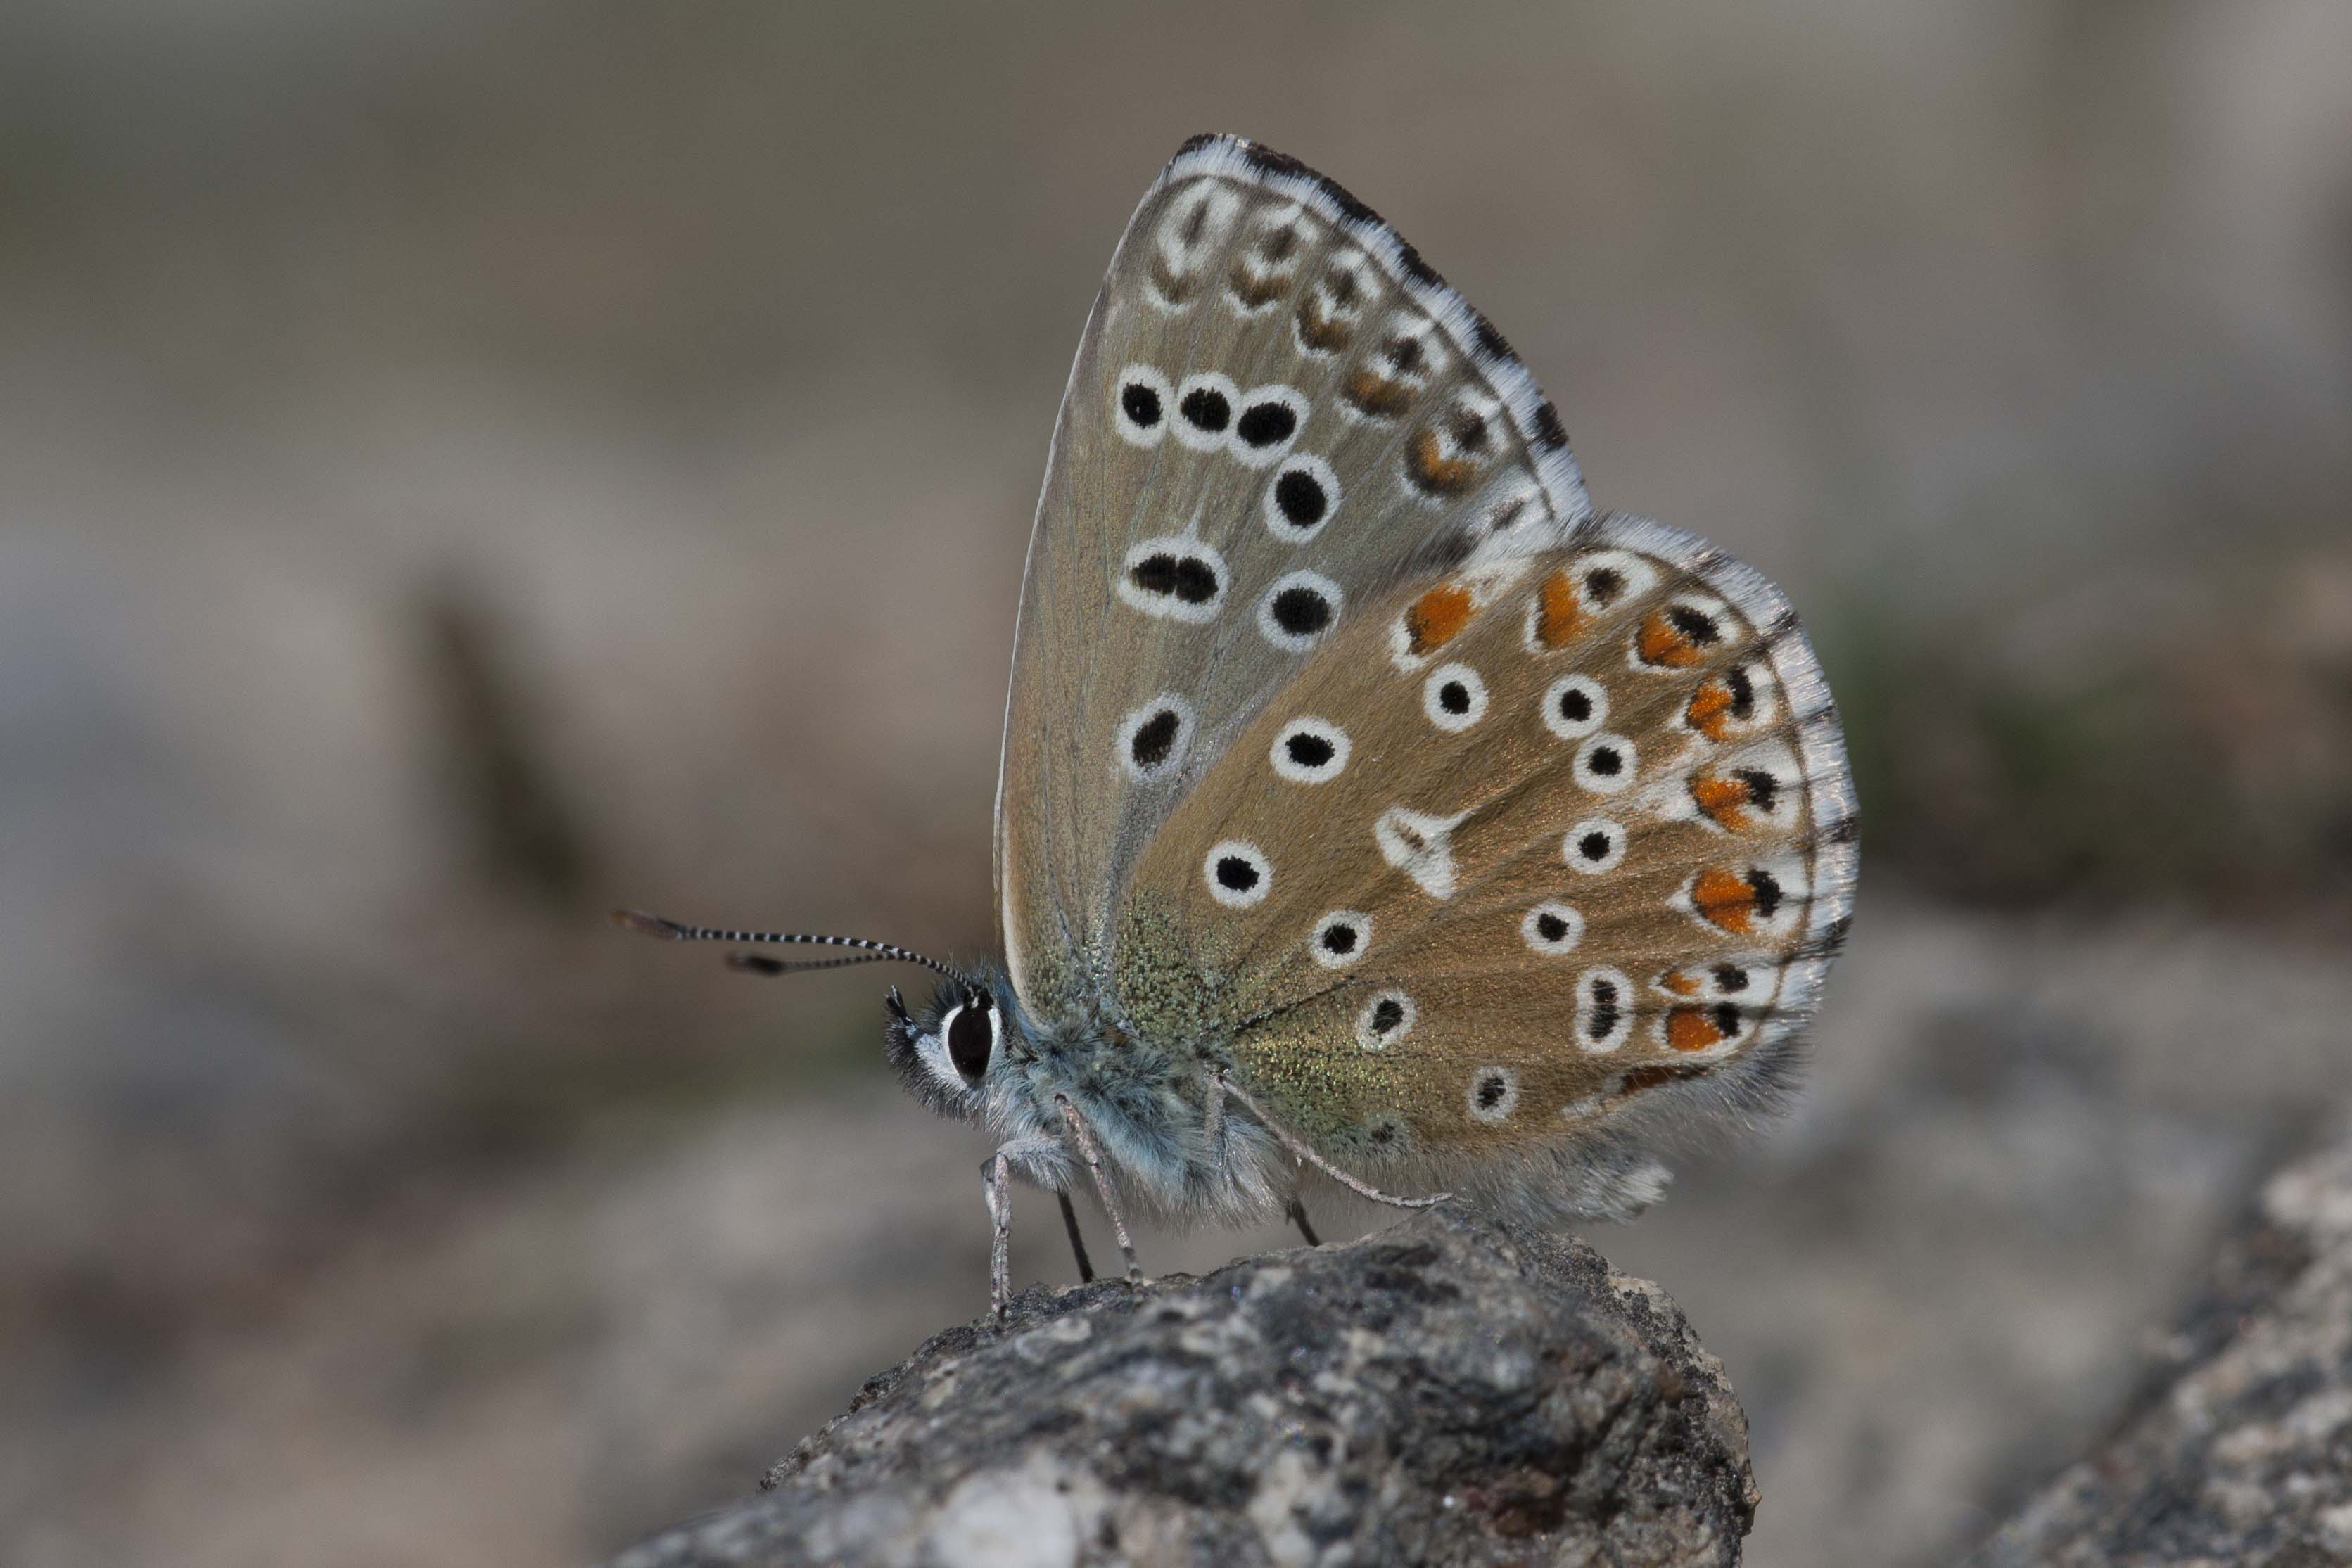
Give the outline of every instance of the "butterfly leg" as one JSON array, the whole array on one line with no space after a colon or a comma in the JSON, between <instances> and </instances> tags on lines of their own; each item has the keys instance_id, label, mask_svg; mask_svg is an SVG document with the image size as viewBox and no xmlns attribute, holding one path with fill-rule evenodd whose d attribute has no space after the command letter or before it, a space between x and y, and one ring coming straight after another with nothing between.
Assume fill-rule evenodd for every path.
<instances>
[{"instance_id":1,"label":"butterfly leg","mask_svg":"<svg viewBox=\"0 0 2352 1568\"><path fill-rule=\"evenodd\" d=\"M1100 1200L1113 1226L1115 1239L1125 1263L1126 1276L1130 1283L1140 1283L1143 1278L1137 1256L1103 1165L1100 1149L1093 1133L1076 1109L1066 1098L1056 1094L1055 1101L1071 1132L1073 1140L1087 1166Z\"/></svg>"},{"instance_id":2,"label":"butterfly leg","mask_svg":"<svg viewBox=\"0 0 2352 1568\"><path fill-rule=\"evenodd\" d=\"M1095 1275L1067 1188L1057 1188L1056 1197L1082 1283L1093 1281Z\"/></svg>"},{"instance_id":3,"label":"butterfly leg","mask_svg":"<svg viewBox=\"0 0 2352 1568\"><path fill-rule=\"evenodd\" d=\"M1412 1208L1430 1207L1448 1200L1452 1194L1443 1193L1425 1197L1408 1197L1388 1194L1330 1164L1305 1142L1271 1117L1250 1094L1218 1073L1223 1092L1232 1095L1252 1113L1262 1125L1296 1155L1360 1196L1389 1206Z\"/></svg>"},{"instance_id":4,"label":"butterfly leg","mask_svg":"<svg viewBox=\"0 0 2352 1568\"><path fill-rule=\"evenodd\" d=\"M1010 1160L1001 1149L982 1163L983 1197L993 1228L991 1249L991 1310L992 1318L1000 1321L1005 1316L1010 1294L1009 1266L1009 1245L1012 1216L1009 1189Z\"/></svg>"},{"instance_id":5,"label":"butterfly leg","mask_svg":"<svg viewBox=\"0 0 2352 1568\"><path fill-rule=\"evenodd\" d=\"M1319 1247L1321 1243L1318 1235L1307 1219L1300 1199L1294 1194L1288 1201L1286 1210L1286 1217L1294 1223L1309 1247Z\"/></svg>"}]
</instances>

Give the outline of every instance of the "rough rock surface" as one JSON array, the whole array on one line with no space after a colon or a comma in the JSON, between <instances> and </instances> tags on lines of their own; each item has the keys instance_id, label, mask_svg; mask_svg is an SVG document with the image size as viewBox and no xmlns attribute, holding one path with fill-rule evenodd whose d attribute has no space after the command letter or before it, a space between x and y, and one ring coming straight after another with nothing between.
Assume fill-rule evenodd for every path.
<instances>
[{"instance_id":1,"label":"rough rock surface","mask_svg":"<svg viewBox=\"0 0 2352 1568\"><path fill-rule=\"evenodd\" d=\"M851 1407L772 1469L763 1494L676 1528L622 1554L613 1568L785 1563L990 1565L1349 1563L1736 1564L1756 1506L1743 1415L1718 1366L1656 1287L1617 1275L1585 1244L1502 1229L1449 1207L1416 1216L1360 1242L1248 1258L1205 1276L1023 1292L1003 1328L975 1322L938 1334L900 1365L869 1380Z\"/></svg>"},{"instance_id":2,"label":"rough rock surface","mask_svg":"<svg viewBox=\"0 0 2352 1568\"><path fill-rule=\"evenodd\" d=\"M2235 1568L2322 1568L2352 1563L2352 1132L2325 1153L2289 1166L2263 1187L2254 1222L2227 1247L2213 1283L2165 1349L2166 1365L2105 1448L2062 1474L1974 1557L1971 1568L2165 1568L2229 1564Z\"/></svg>"}]
</instances>

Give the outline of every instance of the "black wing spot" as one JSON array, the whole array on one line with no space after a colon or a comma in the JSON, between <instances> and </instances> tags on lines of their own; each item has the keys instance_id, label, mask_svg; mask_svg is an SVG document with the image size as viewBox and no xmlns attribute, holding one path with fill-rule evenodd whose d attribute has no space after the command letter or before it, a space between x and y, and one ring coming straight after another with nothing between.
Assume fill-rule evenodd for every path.
<instances>
[{"instance_id":1,"label":"black wing spot","mask_svg":"<svg viewBox=\"0 0 2352 1568\"><path fill-rule=\"evenodd\" d=\"M1615 1032L1621 1017L1620 997L1617 986L1612 980L1601 979L1591 984L1589 994L1591 1009L1587 1035L1593 1040L1605 1040Z\"/></svg>"},{"instance_id":2,"label":"black wing spot","mask_svg":"<svg viewBox=\"0 0 2352 1568\"><path fill-rule=\"evenodd\" d=\"M1448 714L1458 716L1469 713L1472 704L1470 693L1461 681L1448 681L1442 685L1438 693L1439 706Z\"/></svg>"},{"instance_id":3,"label":"black wing spot","mask_svg":"<svg viewBox=\"0 0 2352 1568\"><path fill-rule=\"evenodd\" d=\"M1199 430L1209 433L1221 432L1227 428L1232 417L1230 402L1223 393L1212 387L1196 387L1181 400L1179 408L1187 422Z\"/></svg>"},{"instance_id":4,"label":"black wing spot","mask_svg":"<svg viewBox=\"0 0 2352 1568\"><path fill-rule=\"evenodd\" d=\"M1747 786L1749 802L1759 811L1769 815L1772 812L1780 787L1780 780L1769 771L1758 768L1734 769L1732 777Z\"/></svg>"},{"instance_id":5,"label":"black wing spot","mask_svg":"<svg viewBox=\"0 0 2352 1568\"><path fill-rule=\"evenodd\" d=\"M1272 601L1271 612L1274 622L1285 632L1294 636L1308 635L1321 631L1329 623L1332 611L1329 601L1317 589L1296 584L1278 592Z\"/></svg>"},{"instance_id":6,"label":"black wing spot","mask_svg":"<svg viewBox=\"0 0 2352 1568\"><path fill-rule=\"evenodd\" d=\"M1284 517L1291 526L1304 529L1318 525L1328 512L1328 498L1322 485L1312 474L1301 469L1294 469L1281 475L1275 484L1275 500Z\"/></svg>"},{"instance_id":7,"label":"black wing spot","mask_svg":"<svg viewBox=\"0 0 2352 1568\"><path fill-rule=\"evenodd\" d=\"M1538 444L1548 450L1562 449L1569 445L1569 437L1557 409L1549 401L1540 402L1537 416L1537 434Z\"/></svg>"},{"instance_id":8,"label":"black wing spot","mask_svg":"<svg viewBox=\"0 0 2352 1568\"><path fill-rule=\"evenodd\" d=\"M1160 397L1155 388L1141 382L1130 382L1124 387L1121 395L1121 406L1128 418L1137 426L1147 429L1157 426L1160 422L1163 412Z\"/></svg>"},{"instance_id":9,"label":"black wing spot","mask_svg":"<svg viewBox=\"0 0 2352 1568\"><path fill-rule=\"evenodd\" d=\"M1750 983L1748 970L1737 965L1724 964L1717 967L1713 973L1719 988L1727 993L1738 993L1745 990Z\"/></svg>"},{"instance_id":10,"label":"black wing spot","mask_svg":"<svg viewBox=\"0 0 2352 1568\"><path fill-rule=\"evenodd\" d=\"M1584 723L1591 717L1593 707L1590 694L1580 688L1571 687L1562 692L1558 704L1559 711L1562 718L1572 723Z\"/></svg>"},{"instance_id":11,"label":"black wing spot","mask_svg":"<svg viewBox=\"0 0 2352 1568\"><path fill-rule=\"evenodd\" d=\"M1667 617L1675 629L1692 643L1702 647L1711 645L1721 640L1722 631L1719 623L1714 617L1693 606L1678 603L1668 607Z\"/></svg>"},{"instance_id":12,"label":"black wing spot","mask_svg":"<svg viewBox=\"0 0 2352 1568\"><path fill-rule=\"evenodd\" d=\"M1139 767L1147 768L1163 762L1170 755L1181 727L1181 716L1172 709L1163 708L1155 713L1135 730L1130 746L1132 758Z\"/></svg>"},{"instance_id":13,"label":"black wing spot","mask_svg":"<svg viewBox=\"0 0 2352 1568\"><path fill-rule=\"evenodd\" d=\"M1239 438L1250 447L1260 448L1279 444L1296 432L1298 423L1296 410L1282 402L1269 402L1252 405L1243 413L1235 427Z\"/></svg>"},{"instance_id":14,"label":"black wing spot","mask_svg":"<svg viewBox=\"0 0 2352 1568\"><path fill-rule=\"evenodd\" d=\"M1483 1110L1492 1110L1503 1101L1508 1092L1509 1085L1507 1078L1498 1072L1483 1076L1477 1084L1475 1092L1478 1107Z\"/></svg>"},{"instance_id":15,"label":"black wing spot","mask_svg":"<svg viewBox=\"0 0 2352 1568\"><path fill-rule=\"evenodd\" d=\"M1545 941L1556 943L1565 938L1569 928L1566 921L1557 914L1548 912L1538 915L1536 925L1538 932Z\"/></svg>"},{"instance_id":16,"label":"black wing spot","mask_svg":"<svg viewBox=\"0 0 2352 1568\"><path fill-rule=\"evenodd\" d=\"M1585 577L1585 587L1594 604L1605 610L1621 597L1627 585L1623 574L1613 568L1601 567L1590 571Z\"/></svg>"},{"instance_id":17,"label":"black wing spot","mask_svg":"<svg viewBox=\"0 0 2352 1568\"><path fill-rule=\"evenodd\" d=\"M1401 1002L1393 997L1381 998L1375 1005L1370 1020L1371 1031L1383 1036L1394 1031L1403 1021L1404 1010Z\"/></svg>"},{"instance_id":18,"label":"black wing spot","mask_svg":"<svg viewBox=\"0 0 2352 1568\"><path fill-rule=\"evenodd\" d=\"M1591 772L1601 777L1614 777L1622 770L1623 761L1622 754L1615 747L1603 747L1595 748L1590 755L1587 764Z\"/></svg>"},{"instance_id":19,"label":"black wing spot","mask_svg":"<svg viewBox=\"0 0 2352 1568\"><path fill-rule=\"evenodd\" d=\"M1320 735L1302 732L1288 736L1285 742L1286 753L1293 762L1304 768L1319 768L1328 764L1336 754L1336 748L1331 741Z\"/></svg>"},{"instance_id":20,"label":"black wing spot","mask_svg":"<svg viewBox=\"0 0 2352 1568\"><path fill-rule=\"evenodd\" d=\"M1238 855L1224 855L1216 862L1215 874L1219 885L1232 892L1246 892L1256 886L1261 879L1259 869L1247 858Z\"/></svg>"},{"instance_id":21,"label":"black wing spot","mask_svg":"<svg viewBox=\"0 0 2352 1568\"><path fill-rule=\"evenodd\" d=\"M1336 956L1344 956L1354 952L1359 943L1359 933L1354 925L1343 921L1333 923L1326 926L1321 935L1321 944L1327 951Z\"/></svg>"},{"instance_id":22,"label":"black wing spot","mask_svg":"<svg viewBox=\"0 0 2352 1568\"><path fill-rule=\"evenodd\" d=\"M1754 684L1745 665L1736 666L1727 673L1726 680L1731 695L1730 711L1735 719L1744 722L1751 718L1756 711L1756 695Z\"/></svg>"},{"instance_id":23,"label":"black wing spot","mask_svg":"<svg viewBox=\"0 0 2352 1568\"><path fill-rule=\"evenodd\" d=\"M1588 861L1598 862L1607 858L1612 846L1611 837L1606 833L1596 830L1581 835L1578 842L1579 852Z\"/></svg>"},{"instance_id":24,"label":"black wing spot","mask_svg":"<svg viewBox=\"0 0 2352 1568\"><path fill-rule=\"evenodd\" d=\"M1754 897L1754 906L1758 918L1770 920L1780 906L1786 895L1779 879L1767 870L1751 867L1749 882Z\"/></svg>"},{"instance_id":25,"label":"black wing spot","mask_svg":"<svg viewBox=\"0 0 2352 1568\"><path fill-rule=\"evenodd\" d=\"M1161 552L1146 557L1133 567L1129 577L1137 588L1150 593L1174 597L1189 604L1207 603L1216 596L1219 585L1216 570L1202 558Z\"/></svg>"}]
</instances>

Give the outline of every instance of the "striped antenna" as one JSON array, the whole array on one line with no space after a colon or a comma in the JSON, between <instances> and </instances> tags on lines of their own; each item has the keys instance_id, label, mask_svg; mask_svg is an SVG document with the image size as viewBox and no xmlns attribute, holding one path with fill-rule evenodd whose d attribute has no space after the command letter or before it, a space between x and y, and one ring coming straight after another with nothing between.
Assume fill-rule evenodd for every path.
<instances>
[{"instance_id":1,"label":"striped antenna","mask_svg":"<svg viewBox=\"0 0 2352 1568\"><path fill-rule=\"evenodd\" d=\"M690 925L642 911L614 910L611 917L617 926L656 938L676 941L715 941L742 944L799 944L857 948L866 956L772 967L747 959L735 966L763 973L783 973L804 967L824 967L896 960L922 966L970 988L976 985L970 977L937 960L896 945L859 938L823 935L751 932Z\"/></svg>"}]
</instances>

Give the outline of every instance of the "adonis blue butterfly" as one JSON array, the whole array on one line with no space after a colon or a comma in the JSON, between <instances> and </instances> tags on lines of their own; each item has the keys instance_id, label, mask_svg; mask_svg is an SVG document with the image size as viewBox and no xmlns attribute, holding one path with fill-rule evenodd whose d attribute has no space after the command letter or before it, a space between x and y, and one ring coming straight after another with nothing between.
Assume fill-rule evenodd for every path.
<instances>
[{"instance_id":1,"label":"adonis blue butterfly","mask_svg":"<svg viewBox=\"0 0 2352 1568\"><path fill-rule=\"evenodd\" d=\"M994 1229L992 1302L1003 1307L1013 1175L1060 1194L1086 1179L1109 1212L1132 1278L1125 1207L1234 1222L1293 1212L1306 1165L1383 1202L1424 1205L1450 1194L1535 1222L1634 1214L1664 1191L1658 1153L1681 1129L1773 1106L1848 926L1858 861L1853 793L1833 703L1794 612L1764 577L1685 531L1591 506L1556 412L1496 329L1363 203L1297 161L1231 136L1199 136L1180 150L1129 220L1086 328L1054 435L1020 604L995 821L1002 957L962 969L862 939L721 931L629 914L624 922L665 937L825 943L859 951L819 963L923 962L944 977L927 1007L888 997L887 1052L908 1086L941 1113L984 1122L999 1143L982 1175ZM810 966L739 959L770 974Z\"/></svg>"}]
</instances>

